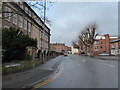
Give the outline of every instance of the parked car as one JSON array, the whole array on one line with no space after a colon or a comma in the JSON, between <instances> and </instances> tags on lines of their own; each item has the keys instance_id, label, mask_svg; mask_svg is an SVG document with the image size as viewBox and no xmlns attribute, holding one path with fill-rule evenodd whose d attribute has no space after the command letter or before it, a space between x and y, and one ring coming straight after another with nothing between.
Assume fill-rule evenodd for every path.
<instances>
[{"instance_id":1,"label":"parked car","mask_svg":"<svg viewBox=\"0 0 120 90\"><path fill-rule=\"evenodd\" d=\"M111 54L107 53L102 53L98 55L102 56L109 56Z\"/></svg>"},{"instance_id":2,"label":"parked car","mask_svg":"<svg viewBox=\"0 0 120 90\"><path fill-rule=\"evenodd\" d=\"M64 56L67 56L67 53L64 53Z\"/></svg>"}]
</instances>

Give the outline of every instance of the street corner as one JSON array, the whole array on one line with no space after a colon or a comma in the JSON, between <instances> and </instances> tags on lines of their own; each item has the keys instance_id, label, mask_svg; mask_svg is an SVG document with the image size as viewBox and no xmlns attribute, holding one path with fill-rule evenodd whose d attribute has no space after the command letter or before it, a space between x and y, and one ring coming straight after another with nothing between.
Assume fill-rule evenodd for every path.
<instances>
[{"instance_id":1,"label":"street corner","mask_svg":"<svg viewBox=\"0 0 120 90\"><path fill-rule=\"evenodd\" d=\"M39 88L48 83L53 81L55 79L63 72L64 66L62 65L60 65L56 71L52 74L44 78L44 79L37 83L31 86L31 90L33 90L37 88Z\"/></svg>"},{"instance_id":2,"label":"street corner","mask_svg":"<svg viewBox=\"0 0 120 90\"><path fill-rule=\"evenodd\" d=\"M46 76L38 81L35 82L27 86L23 87L23 88L31 90L33 90L37 88L39 88L44 85L52 81L58 77L62 72L64 67L62 64L58 64L57 69L55 70L47 76ZM48 71L49 71L49 70L48 69ZM44 73L44 72L43 71L43 73Z\"/></svg>"}]
</instances>

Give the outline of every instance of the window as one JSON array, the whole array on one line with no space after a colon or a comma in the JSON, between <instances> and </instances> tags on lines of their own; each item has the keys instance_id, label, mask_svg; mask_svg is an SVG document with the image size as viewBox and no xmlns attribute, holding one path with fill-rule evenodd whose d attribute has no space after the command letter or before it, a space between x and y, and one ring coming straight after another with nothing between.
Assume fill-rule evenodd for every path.
<instances>
[{"instance_id":1,"label":"window","mask_svg":"<svg viewBox=\"0 0 120 90\"><path fill-rule=\"evenodd\" d=\"M28 13L31 18L31 11L29 9L29 13Z\"/></svg>"},{"instance_id":2,"label":"window","mask_svg":"<svg viewBox=\"0 0 120 90\"><path fill-rule=\"evenodd\" d=\"M102 44L102 41L99 43Z\"/></svg>"},{"instance_id":3,"label":"window","mask_svg":"<svg viewBox=\"0 0 120 90\"><path fill-rule=\"evenodd\" d=\"M13 2L17 4L19 3L17 2Z\"/></svg>"},{"instance_id":4,"label":"window","mask_svg":"<svg viewBox=\"0 0 120 90\"><path fill-rule=\"evenodd\" d=\"M13 16L13 24L17 25L17 14L16 14L14 15Z\"/></svg>"},{"instance_id":5,"label":"window","mask_svg":"<svg viewBox=\"0 0 120 90\"><path fill-rule=\"evenodd\" d=\"M44 42L42 41L42 48L44 45L43 46Z\"/></svg>"},{"instance_id":6,"label":"window","mask_svg":"<svg viewBox=\"0 0 120 90\"><path fill-rule=\"evenodd\" d=\"M25 12L28 13L28 9L29 8L25 7Z\"/></svg>"},{"instance_id":7,"label":"window","mask_svg":"<svg viewBox=\"0 0 120 90\"><path fill-rule=\"evenodd\" d=\"M19 15L19 27L21 27L22 29L23 24L23 20L22 16Z\"/></svg>"},{"instance_id":8,"label":"window","mask_svg":"<svg viewBox=\"0 0 120 90\"><path fill-rule=\"evenodd\" d=\"M118 49L118 43L115 43L115 45Z\"/></svg>"},{"instance_id":9,"label":"window","mask_svg":"<svg viewBox=\"0 0 120 90\"><path fill-rule=\"evenodd\" d=\"M39 29L39 36L41 39L41 31Z\"/></svg>"},{"instance_id":10,"label":"window","mask_svg":"<svg viewBox=\"0 0 120 90\"><path fill-rule=\"evenodd\" d=\"M30 22L28 22L28 32L30 32L31 26Z\"/></svg>"},{"instance_id":11,"label":"window","mask_svg":"<svg viewBox=\"0 0 120 90\"><path fill-rule=\"evenodd\" d=\"M43 40L43 32L41 32L41 37Z\"/></svg>"},{"instance_id":12,"label":"window","mask_svg":"<svg viewBox=\"0 0 120 90\"><path fill-rule=\"evenodd\" d=\"M20 8L23 9L24 9L22 2L20 2Z\"/></svg>"},{"instance_id":13,"label":"window","mask_svg":"<svg viewBox=\"0 0 120 90\"><path fill-rule=\"evenodd\" d=\"M23 5L20 5L20 8L23 9L24 8Z\"/></svg>"},{"instance_id":14,"label":"window","mask_svg":"<svg viewBox=\"0 0 120 90\"><path fill-rule=\"evenodd\" d=\"M96 46L95 49L98 49L98 46Z\"/></svg>"},{"instance_id":15,"label":"window","mask_svg":"<svg viewBox=\"0 0 120 90\"><path fill-rule=\"evenodd\" d=\"M48 42L47 44L47 49L48 47Z\"/></svg>"},{"instance_id":16,"label":"window","mask_svg":"<svg viewBox=\"0 0 120 90\"><path fill-rule=\"evenodd\" d=\"M5 20L10 21L11 17L11 12L10 14L11 10L9 7L6 7L5 10L6 14L5 12Z\"/></svg>"},{"instance_id":17,"label":"window","mask_svg":"<svg viewBox=\"0 0 120 90\"><path fill-rule=\"evenodd\" d=\"M98 41L95 41L95 44L98 44Z\"/></svg>"},{"instance_id":18,"label":"window","mask_svg":"<svg viewBox=\"0 0 120 90\"><path fill-rule=\"evenodd\" d=\"M24 21L24 29L27 30L27 22L25 18Z\"/></svg>"}]
</instances>

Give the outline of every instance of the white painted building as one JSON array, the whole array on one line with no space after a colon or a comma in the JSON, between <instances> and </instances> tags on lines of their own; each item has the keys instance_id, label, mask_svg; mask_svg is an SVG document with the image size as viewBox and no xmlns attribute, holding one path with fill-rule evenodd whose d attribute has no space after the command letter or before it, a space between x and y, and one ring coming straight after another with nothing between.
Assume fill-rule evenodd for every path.
<instances>
[{"instance_id":1,"label":"white painted building","mask_svg":"<svg viewBox=\"0 0 120 90\"><path fill-rule=\"evenodd\" d=\"M71 50L72 54L79 54L79 51L76 47L75 49L72 45Z\"/></svg>"}]
</instances>

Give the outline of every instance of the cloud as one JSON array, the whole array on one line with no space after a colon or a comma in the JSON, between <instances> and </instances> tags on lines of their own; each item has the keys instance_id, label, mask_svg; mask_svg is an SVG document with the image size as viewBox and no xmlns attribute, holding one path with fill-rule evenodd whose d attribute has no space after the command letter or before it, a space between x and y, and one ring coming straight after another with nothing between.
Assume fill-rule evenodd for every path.
<instances>
[{"instance_id":1,"label":"cloud","mask_svg":"<svg viewBox=\"0 0 120 90\"><path fill-rule=\"evenodd\" d=\"M59 36L61 36L61 42L65 42L67 45L71 45L71 41L76 39L82 28L84 28L84 26L90 23L95 21L96 22L98 26L98 30L99 34L103 34L108 33L111 35L117 35L118 31L117 27L118 19L117 14L118 16L117 3L113 2L94 2L95 3L91 2L86 3L82 2L76 3L67 2L61 3L63 2L59 2L55 4L53 8L52 13L48 14L50 19L51 19L53 23L52 22L51 30L51 34L52 34L51 38L51 42L58 42L59 40Z\"/></svg>"}]
</instances>

